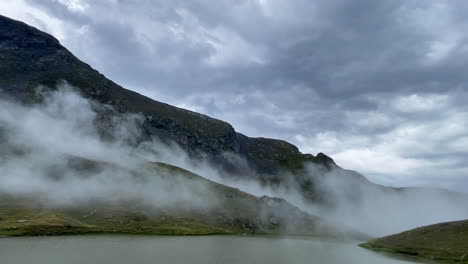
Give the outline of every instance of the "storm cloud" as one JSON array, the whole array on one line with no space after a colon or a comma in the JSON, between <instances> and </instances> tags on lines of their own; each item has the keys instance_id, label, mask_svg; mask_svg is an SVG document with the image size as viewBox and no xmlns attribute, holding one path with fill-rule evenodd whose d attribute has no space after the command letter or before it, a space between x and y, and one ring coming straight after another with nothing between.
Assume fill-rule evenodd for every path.
<instances>
[{"instance_id":1,"label":"storm cloud","mask_svg":"<svg viewBox=\"0 0 468 264\"><path fill-rule=\"evenodd\" d=\"M200 112L230 122L239 131L248 135L280 138L294 143L304 152L325 152L343 167L360 171L376 183L399 186L437 186L463 191L468 187L468 105L468 78L466 74L468 59L468 2L460 0L359 1L343 0L321 1L240 0L151 1L31 0L7 0L0 3L0 13L28 23L54 35L78 57L122 85L158 100Z\"/></svg>"}]
</instances>

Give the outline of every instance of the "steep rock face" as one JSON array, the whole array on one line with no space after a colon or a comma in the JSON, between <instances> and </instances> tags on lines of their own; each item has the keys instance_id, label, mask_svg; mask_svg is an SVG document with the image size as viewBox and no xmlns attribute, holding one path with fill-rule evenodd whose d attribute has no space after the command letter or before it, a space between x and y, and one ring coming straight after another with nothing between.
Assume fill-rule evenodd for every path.
<instances>
[{"instance_id":1,"label":"steep rock face","mask_svg":"<svg viewBox=\"0 0 468 264\"><path fill-rule=\"evenodd\" d=\"M322 154L316 157L300 153L296 147L284 141L262 138L250 138L236 132L230 124L204 115L156 101L132 91L123 88L81 61L61 45L57 39L50 35L18 21L0 15L0 93L18 100L29 103L39 100L35 93L37 86L42 85L53 89L60 80L64 80L79 89L83 96L104 104L110 105L120 113L138 113L144 115L143 129L147 137L155 136L166 142L175 142L195 158L204 157L219 164L230 171L243 172L224 153L231 153L236 154L247 161L248 167L261 176L261 180L267 182L281 182L279 171L297 171L302 169L304 162L309 161L324 165L329 168L335 164L331 159Z\"/></svg>"},{"instance_id":2,"label":"steep rock face","mask_svg":"<svg viewBox=\"0 0 468 264\"><path fill-rule=\"evenodd\" d=\"M134 92L125 89L104 77L104 76L81 61L59 44L58 40L51 36L25 24L0 16L0 83L6 93L21 101L28 102L34 101L34 91L38 84L42 84L54 88L59 80L65 80L80 89L83 96L114 107L119 112L141 113L145 115L150 133L160 134L164 137L164 131L172 135L173 139L182 146L195 146L203 151L230 150L234 149L235 132L233 128L225 122L213 119L203 115L158 102Z\"/></svg>"}]
</instances>

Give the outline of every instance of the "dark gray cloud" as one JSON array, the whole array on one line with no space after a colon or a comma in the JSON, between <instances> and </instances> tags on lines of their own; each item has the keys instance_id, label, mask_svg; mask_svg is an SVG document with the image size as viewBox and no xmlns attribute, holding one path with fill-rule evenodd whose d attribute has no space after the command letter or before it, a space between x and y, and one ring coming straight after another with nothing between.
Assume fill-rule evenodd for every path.
<instances>
[{"instance_id":1,"label":"dark gray cloud","mask_svg":"<svg viewBox=\"0 0 468 264\"><path fill-rule=\"evenodd\" d=\"M9 0L2 8L6 14L34 25L59 37L62 43L79 57L118 83L159 100L195 110L230 122L241 132L254 136L278 137L295 143L305 152L327 152L345 167L359 170L378 183L397 185L437 185L461 190L467 187L468 167L464 162L468 154L468 93L466 72L468 60L468 2L461 0L390 0L378 1L368 0L296 1L262 0L127 1L55 0L44 1L26 0Z\"/></svg>"}]
</instances>

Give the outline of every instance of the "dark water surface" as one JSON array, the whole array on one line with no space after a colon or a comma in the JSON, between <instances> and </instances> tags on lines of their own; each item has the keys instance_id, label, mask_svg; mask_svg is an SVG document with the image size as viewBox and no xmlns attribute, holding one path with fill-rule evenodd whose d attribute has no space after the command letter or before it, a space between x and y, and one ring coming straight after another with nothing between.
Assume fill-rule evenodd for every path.
<instances>
[{"instance_id":1,"label":"dark water surface","mask_svg":"<svg viewBox=\"0 0 468 264\"><path fill-rule=\"evenodd\" d=\"M283 263L292 264L296 263L331 264L385 264L408 263L403 261L393 259L368 251L357 246L358 242L342 242L331 240L257 237L227 236L168 237L162 236L101 235L97 236L87 236L35 237L7 238L0 238L0 264L86 264L91 263L126 264L145 264L160 263L177 264L181 263L208 264L259 263L278 264Z\"/></svg>"}]
</instances>

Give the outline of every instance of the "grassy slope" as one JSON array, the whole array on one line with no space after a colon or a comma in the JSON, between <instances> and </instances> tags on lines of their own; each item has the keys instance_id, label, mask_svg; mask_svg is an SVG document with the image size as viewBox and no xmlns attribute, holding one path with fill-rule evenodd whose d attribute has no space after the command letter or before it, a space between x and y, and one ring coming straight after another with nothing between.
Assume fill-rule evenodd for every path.
<instances>
[{"instance_id":1,"label":"grassy slope","mask_svg":"<svg viewBox=\"0 0 468 264\"><path fill-rule=\"evenodd\" d=\"M108 202L104 201L93 201L77 206L69 206L65 208L45 206L34 198L21 198L4 196L0 198L0 235L14 236L25 235L49 235L72 234L101 233L121 233L175 235L241 234L245 233L249 234L320 235L324 236L359 235L343 228L337 228L327 225L318 218L310 215L291 205L282 199L265 197L260 198L230 187L207 180L200 176L177 167L161 163L152 163L147 166L155 173L149 177L163 177L178 178L188 184L192 183L206 185L219 202L214 206L204 209L172 210L168 208L159 209L149 208L136 201L129 200ZM115 166L110 164L83 160L78 166L81 171L93 170L103 166ZM176 188L173 193L178 193ZM137 177L148 177L141 175Z\"/></svg>"},{"instance_id":2,"label":"grassy slope","mask_svg":"<svg viewBox=\"0 0 468 264\"><path fill-rule=\"evenodd\" d=\"M233 234L246 232L237 227L221 226L211 226L201 222L194 218L173 217L161 215L157 216L150 216L131 210L115 207L111 208L102 206L95 206L91 208L75 208L74 210L60 209L51 209L24 207L7 210L4 207L0 212L0 235L13 236L36 235L53 235L76 234L103 233L157 234L166 235L197 235L220 234ZM23 219L29 220L25 223L18 223Z\"/></svg>"},{"instance_id":3,"label":"grassy slope","mask_svg":"<svg viewBox=\"0 0 468 264\"><path fill-rule=\"evenodd\" d=\"M373 240L360 245L360 246L368 249L391 254L397 256L404 256L429 262L446 263L468 263L468 220L436 224L418 228L393 235Z\"/></svg>"}]
</instances>

